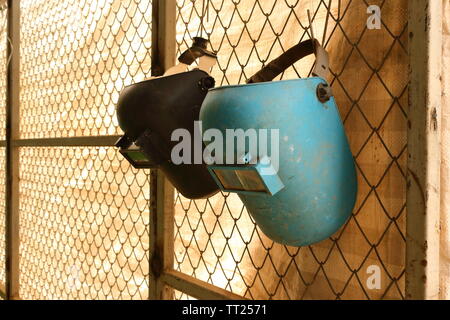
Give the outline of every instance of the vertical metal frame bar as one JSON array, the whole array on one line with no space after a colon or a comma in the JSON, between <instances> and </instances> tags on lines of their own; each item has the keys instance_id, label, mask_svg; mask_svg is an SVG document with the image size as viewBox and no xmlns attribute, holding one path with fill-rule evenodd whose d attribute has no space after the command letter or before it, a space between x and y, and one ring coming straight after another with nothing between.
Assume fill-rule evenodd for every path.
<instances>
[{"instance_id":1,"label":"vertical metal frame bar","mask_svg":"<svg viewBox=\"0 0 450 320\"><path fill-rule=\"evenodd\" d=\"M442 26L442 0L410 0L409 4L410 78L409 99L408 146L407 205L406 281L406 299L439 299L439 261L440 179L441 81L440 76L441 70Z\"/></svg>"},{"instance_id":2,"label":"vertical metal frame bar","mask_svg":"<svg viewBox=\"0 0 450 320\"><path fill-rule=\"evenodd\" d=\"M149 293L149 299L167 300L174 298L173 288L199 299L222 299L239 300L244 298L228 291L174 270L174 188L160 170L152 170L151 174L150 237L150 265L151 275ZM176 60L176 0L153 0L152 37L152 76L162 75L164 71L173 66Z\"/></svg>"},{"instance_id":3,"label":"vertical metal frame bar","mask_svg":"<svg viewBox=\"0 0 450 320\"><path fill-rule=\"evenodd\" d=\"M173 243L174 241L174 188L160 170L151 170L150 188L151 192L150 201L150 264L151 276L149 284L149 298L153 300L165 299L173 299L173 289L166 285L162 277L165 271L173 269L174 259ZM153 0L152 39L152 75L157 76L161 75L170 67L175 63L176 45L176 0Z\"/></svg>"},{"instance_id":4,"label":"vertical metal frame bar","mask_svg":"<svg viewBox=\"0 0 450 320\"><path fill-rule=\"evenodd\" d=\"M175 64L176 56L176 0L153 0L152 15L152 76L160 76L169 68Z\"/></svg>"},{"instance_id":5,"label":"vertical metal frame bar","mask_svg":"<svg viewBox=\"0 0 450 320\"><path fill-rule=\"evenodd\" d=\"M12 143L14 139L19 139L20 135L19 127L20 123L20 99L19 95L20 85L20 9L20 0L8 0L8 11L7 32L8 40L7 55L9 62L7 70L6 116L6 184L5 188L6 200L6 285L6 299L17 299L19 296L19 243L20 239L19 232L19 148Z\"/></svg>"}]
</instances>

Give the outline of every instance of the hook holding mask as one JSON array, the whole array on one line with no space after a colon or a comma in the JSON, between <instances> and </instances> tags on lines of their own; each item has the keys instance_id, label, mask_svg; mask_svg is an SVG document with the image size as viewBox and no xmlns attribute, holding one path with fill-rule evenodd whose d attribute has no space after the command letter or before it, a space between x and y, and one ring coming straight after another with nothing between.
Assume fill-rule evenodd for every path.
<instances>
[{"instance_id":1,"label":"hook holding mask","mask_svg":"<svg viewBox=\"0 0 450 320\"><path fill-rule=\"evenodd\" d=\"M178 64L170 68L165 72L164 76L172 75L186 71L189 66L196 60L199 59L198 69L205 71L209 74L212 67L216 64L217 60L217 55L207 49L208 40L200 37L194 37L192 46L182 53L178 59Z\"/></svg>"}]
</instances>

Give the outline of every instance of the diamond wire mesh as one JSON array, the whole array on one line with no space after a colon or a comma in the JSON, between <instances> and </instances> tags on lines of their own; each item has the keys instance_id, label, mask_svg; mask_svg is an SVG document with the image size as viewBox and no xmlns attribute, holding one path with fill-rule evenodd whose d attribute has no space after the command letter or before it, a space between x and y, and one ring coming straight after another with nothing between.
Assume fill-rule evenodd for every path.
<instances>
[{"instance_id":1,"label":"diamond wire mesh","mask_svg":"<svg viewBox=\"0 0 450 320\"><path fill-rule=\"evenodd\" d=\"M6 6L0 9L0 141L5 139L6 109L6 82L7 60L7 11ZM5 202L5 148L1 146L0 151L0 291L4 287L5 281L5 232L6 232Z\"/></svg>"},{"instance_id":2,"label":"diamond wire mesh","mask_svg":"<svg viewBox=\"0 0 450 320\"><path fill-rule=\"evenodd\" d=\"M136 81L140 81L150 74L151 62L151 30L152 6L151 1L121 0L108 1L104 0L87 1L71 0L60 1L26 0L21 3L22 18L21 29L21 62L22 66L21 89L21 138L65 137L69 136L118 134L120 130L114 113L120 91L124 86Z\"/></svg>"},{"instance_id":3,"label":"diamond wire mesh","mask_svg":"<svg viewBox=\"0 0 450 320\"><path fill-rule=\"evenodd\" d=\"M334 1L322 0L284 1L178 0L177 5L177 32L178 54L185 50L195 35L202 35L209 38L213 50L219 54L218 64L212 71L217 85L242 83L263 65L300 40L308 38L305 30L309 26L306 10L311 10L315 35L321 40L323 35L330 54L331 75L329 79L345 126L357 167L359 188L358 197L352 216L342 229L327 240L309 247L296 248L283 246L272 242L257 228L237 196L233 194L220 194L205 200L191 201L177 194L175 201L175 269L249 298L272 299L404 299L405 254L406 132L407 114L407 1ZM382 12L382 25L380 30L366 29L367 7L371 4L379 5ZM308 59L295 65L278 78L285 79L308 75L313 59ZM368 288L369 275L368 268L373 265L379 268L381 277L380 288ZM176 295L179 299L186 296Z\"/></svg>"},{"instance_id":4,"label":"diamond wire mesh","mask_svg":"<svg viewBox=\"0 0 450 320\"><path fill-rule=\"evenodd\" d=\"M20 149L20 297L26 299L148 299L149 271L149 170L134 170L113 147L24 147ZM115 119L114 110L120 90L126 85L146 78L150 73L151 28L152 8L151 1L97 0L93 1L21 0L21 94L21 138L40 138L106 135L120 133Z\"/></svg>"},{"instance_id":5,"label":"diamond wire mesh","mask_svg":"<svg viewBox=\"0 0 450 320\"><path fill-rule=\"evenodd\" d=\"M174 289L174 299L177 300L198 300L193 297L188 295L188 294L182 292Z\"/></svg>"},{"instance_id":6,"label":"diamond wire mesh","mask_svg":"<svg viewBox=\"0 0 450 320\"><path fill-rule=\"evenodd\" d=\"M148 298L148 287L149 213L148 209L149 195L149 170L135 170L111 147L81 148L56 147L54 148L21 148L20 221L21 250L20 273L20 297L27 299L112 299Z\"/></svg>"}]
</instances>

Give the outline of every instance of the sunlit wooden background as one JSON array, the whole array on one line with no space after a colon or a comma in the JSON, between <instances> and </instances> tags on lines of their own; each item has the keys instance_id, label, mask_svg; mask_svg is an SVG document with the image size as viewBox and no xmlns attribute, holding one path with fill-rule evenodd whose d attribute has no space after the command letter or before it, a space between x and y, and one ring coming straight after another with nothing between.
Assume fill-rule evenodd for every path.
<instances>
[{"instance_id":1,"label":"sunlit wooden background","mask_svg":"<svg viewBox=\"0 0 450 320\"><path fill-rule=\"evenodd\" d=\"M383 9L381 30L366 29L367 5L360 0L244 0L177 0L177 50L179 54L190 45L192 37L200 35L210 39L212 49L218 53L218 63L212 71L218 85L242 83L265 63L302 39L308 39L308 9L312 13L314 34L330 51L332 73L329 77L347 132L358 169L359 195L353 216L339 232L329 239L311 247L296 248L282 246L269 241L254 224L235 194L219 194L209 199L192 201L175 194L175 269L250 298L299 299L404 298L405 240L405 191L407 79L407 0L376 1ZM149 171L132 169L114 147L22 147L21 151L20 176L20 294L22 298L52 299L147 298L149 279ZM115 115L115 106L120 92L125 85L150 77L151 61L151 1L125 0L21 0L21 139L121 134ZM4 98L6 61L5 13L1 13L0 92ZM288 70L280 78L289 79L308 76L314 57L309 57ZM367 268L370 264L379 266L382 274L381 290L367 290ZM4 264L4 219L0 219L0 264ZM5 99L0 99L0 136L4 138ZM0 183L0 200L4 201L4 185ZM0 149L0 162L4 167L4 149ZM4 269L0 266L0 282L4 282ZM4 217L4 207L0 201L0 217ZM178 291L175 298L189 298ZM0 169L0 179L4 179L4 171Z\"/></svg>"}]
</instances>

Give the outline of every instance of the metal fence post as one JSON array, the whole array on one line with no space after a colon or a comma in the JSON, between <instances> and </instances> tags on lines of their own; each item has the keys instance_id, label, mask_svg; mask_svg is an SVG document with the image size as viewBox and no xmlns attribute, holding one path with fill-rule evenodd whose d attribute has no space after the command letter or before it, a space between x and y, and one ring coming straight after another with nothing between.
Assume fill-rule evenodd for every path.
<instances>
[{"instance_id":1,"label":"metal fence post","mask_svg":"<svg viewBox=\"0 0 450 320\"><path fill-rule=\"evenodd\" d=\"M5 189L6 199L6 299L17 299L19 296L19 243L20 239L19 232L19 148L13 144L13 140L20 139L20 133L19 129L20 121L20 99L19 95L20 85L20 0L8 0L8 25L7 34L8 38L7 55L9 63L7 69L6 117L6 184Z\"/></svg>"},{"instance_id":2,"label":"metal fence post","mask_svg":"<svg viewBox=\"0 0 450 320\"><path fill-rule=\"evenodd\" d=\"M174 188L160 170L152 170L150 182L151 201L150 210L150 270L149 299L173 299L173 289L165 285L161 277L166 269L173 269L173 260L174 254L173 250L174 232ZM153 0L152 39L152 75L156 76L160 75L175 62L176 26L176 0Z\"/></svg>"},{"instance_id":3,"label":"metal fence post","mask_svg":"<svg viewBox=\"0 0 450 320\"><path fill-rule=\"evenodd\" d=\"M410 0L409 5L410 77L409 100L408 145L407 208L406 284L406 299L439 299L439 251L440 189L440 167L441 89L440 69L442 41L442 4L440 0Z\"/></svg>"}]
</instances>

